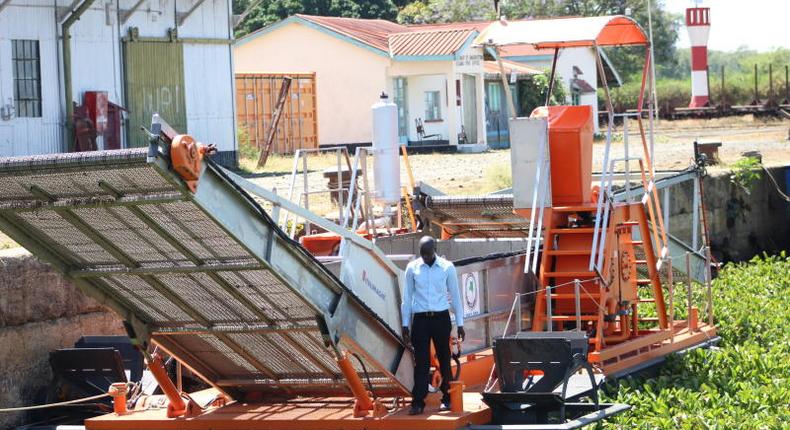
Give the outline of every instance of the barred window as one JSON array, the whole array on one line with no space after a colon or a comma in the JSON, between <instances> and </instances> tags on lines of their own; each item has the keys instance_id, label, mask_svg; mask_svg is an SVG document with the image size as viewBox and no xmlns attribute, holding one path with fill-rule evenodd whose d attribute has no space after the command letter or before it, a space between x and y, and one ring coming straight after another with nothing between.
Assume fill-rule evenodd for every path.
<instances>
[{"instance_id":1,"label":"barred window","mask_svg":"<svg viewBox=\"0 0 790 430\"><path fill-rule=\"evenodd\" d=\"M12 40L12 60L16 117L41 117L41 93L40 60L39 41L35 40Z\"/></svg>"}]
</instances>

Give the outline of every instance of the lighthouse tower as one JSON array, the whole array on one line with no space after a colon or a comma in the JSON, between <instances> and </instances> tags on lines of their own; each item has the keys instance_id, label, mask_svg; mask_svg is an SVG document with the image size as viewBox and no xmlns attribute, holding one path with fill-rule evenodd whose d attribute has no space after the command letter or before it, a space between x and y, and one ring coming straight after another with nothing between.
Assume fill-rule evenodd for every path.
<instances>
[{"instance_id":1,"label":"lighthouse tower","mask_svg":"<svg viewBox=\"0 0 790 430\"><path fill-rule=\"evenodd\" d=\"M707 44L709 35L710 25L710 19L709 8L705 7L693 7L686 9L686 24L689 36L691 47L691 74L692 96L689 106L692 108L709 106L708 65Z\"/></svg>"}]
</instances>

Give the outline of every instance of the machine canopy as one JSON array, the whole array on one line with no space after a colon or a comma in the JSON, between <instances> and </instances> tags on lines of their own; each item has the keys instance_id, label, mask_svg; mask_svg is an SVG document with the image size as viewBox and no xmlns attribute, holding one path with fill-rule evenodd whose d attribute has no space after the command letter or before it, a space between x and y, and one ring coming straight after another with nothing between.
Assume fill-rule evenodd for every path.
<instances>
[{"instance_id":1,"label":"machine canopy","mask_svg":"<svg viewBox=\"0 0 790 430\"><path fill-rule=\"evenodd\" d=\"M578 17L541 20L495 21L481 32L473 42L477 45L532 45L537 49L605 46L648 45L648 39L640 25L631 18L623 16L602 16L600 17Z\"/></svg>"}]
</instances>

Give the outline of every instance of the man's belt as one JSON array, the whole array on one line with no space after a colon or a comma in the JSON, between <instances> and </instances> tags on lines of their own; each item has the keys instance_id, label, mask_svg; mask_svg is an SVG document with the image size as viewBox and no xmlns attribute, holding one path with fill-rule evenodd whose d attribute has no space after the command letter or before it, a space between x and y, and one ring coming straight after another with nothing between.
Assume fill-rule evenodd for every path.
<instances>
[{"instance_id":1,"label":"man's belt","mask_svg":"<svg viewBox=\"0 0 790 430\"><path fill-rule=\"evenodd\" d=\"M414 313L414 317L419 316L429 317L438 316L449 315L449 310L445 310L441 311L436 311L420 312Z\"/></svg>"}]
</instances>

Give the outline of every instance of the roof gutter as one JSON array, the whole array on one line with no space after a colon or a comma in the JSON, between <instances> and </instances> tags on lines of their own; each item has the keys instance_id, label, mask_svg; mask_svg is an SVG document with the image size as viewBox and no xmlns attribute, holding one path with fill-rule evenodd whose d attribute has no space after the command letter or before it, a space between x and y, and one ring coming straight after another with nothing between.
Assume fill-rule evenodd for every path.
<instances>
[{"instance_id":1,"label":"roof gutter","mask_svg":"<svg viewBox=\"0 0 790 430\"><path fill-rule=\"evenodd\" d=\"M95 0L85 0L71 13L61 25L62 43L63 67L63 74L66 110L66 116L65 120L66 128L66 132L67 152L72 152L74 148L74 136L73 129L74 123L73 119L74 113L71 64L70 28L74 23L80 19L84 12L88 10Z\"/></svg>"}]
</instances>

